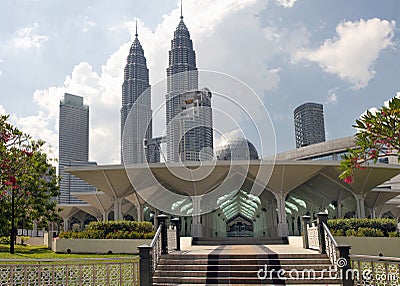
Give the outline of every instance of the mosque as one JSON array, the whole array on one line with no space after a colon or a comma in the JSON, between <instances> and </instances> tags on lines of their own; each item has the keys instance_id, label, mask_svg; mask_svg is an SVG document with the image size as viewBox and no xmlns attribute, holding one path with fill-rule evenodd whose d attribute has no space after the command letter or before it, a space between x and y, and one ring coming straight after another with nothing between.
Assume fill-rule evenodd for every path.
<instances>
[{"instance_id":1,"label":"mosque","mask_svg":"<svg viewBox=\"0 0 400 286\"><path fill-rule=\"evenodd\" d=\"M332 218L355 217L377 217L388 216L400 219L399 179L393 179L400 171L400 165L379 163L368 166L364 171L356 170L354 183L348 184L339 179L340 155L355 146L353 136L315 144L279 154L272 158L261 158L253 144L244 138L230 138L223 144L214 148L209 132L212 127L212 114L208 111L201 132L183 132L185 140L177 141L174 134L178 125L172 125L166 138L152 138L152 134L142 126L137 126L132 136L137 140L127 145L122 134L128 118L128 113L141 93L149 88L146 61L137 33L128 57L123 88L123 105L121 109L121 148L126 150L125 160L119 165L96 165L68 167L64 170L96 187L97 192L79 192L72 194L86 203L64 205L61 214L64 220L64 229L70 229L72 224L84 225L91 220L123 220L152 221L161 212L171 217L180 217L182 222L181 235L199 238L215 238L228 239L233 237L270 239L285 242L288 236L301 234L301 216L325 212ZM183 102L193 108L195 100L211 109L211 93L207 90L188 95L177 90L198 90L197 73L195 54L189 32L182 17L172 39L169 57L168 76L175 76L185 72L190 72L179 78L179 82L168 81L167 100L167 120L175 115L177 109L187 109ZM162 141L170 145L166 162L159 162L158 146ZM144 106L142 114L146 119L151 118L151 95L146 94L146 98L140 103ZM200 148L211 147L215 152L215 160L200 160ZM154 148L141 149L143 141L156 143ZM185 127L186 117L182 117L178 123ZM180 148L180 156L173 155L176 148ZM136 122L141 122L139 117L132 116ZM199 144L188 144L198 139Z\"/></svg>"}]
</instances>

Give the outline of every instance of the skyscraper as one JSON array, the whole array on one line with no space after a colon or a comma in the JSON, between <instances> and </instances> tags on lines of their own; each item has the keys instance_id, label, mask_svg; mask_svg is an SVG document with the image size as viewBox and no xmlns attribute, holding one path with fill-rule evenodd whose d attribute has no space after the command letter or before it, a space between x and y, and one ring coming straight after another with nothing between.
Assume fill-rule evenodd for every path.
<instances>
[{"instance_id":1,"label":"skyscraper","mask_svg":"<svg viewBox=\"0 0 400 286\"><path fill-rule=\"evenodd\" d=\"M64 167L75 166L82 166L92 164L88 162L89 144L89 110L88 106L83 104L83 97L78 96L66 93L63 100L60 102L59 127L59 176L61 177L60 188L60 195L58 199L58 204L68 204L81 203L81 201L75 197L71 196L71 192L80 192L95 191L94 187L68 173L64 172Z\"/></svg>"},{"instance_id":2,"label":"skyscraper","mask_svg":"<svg viewBox=\"0 0 400 286\"><path fill-rule=\"evenodd\" d=\"M149 81L149 72L144 54L144 51L138 39L137 28L135 38L131 46L124 71L124 81L122 87L121 127L121 162L128 164L142 163L146 161L146 156L145 142L149 142L152 137L152 128L151 119L152 115L151 104L151 93Z\"/></svg>"},{"instance_id":3,"label":"skyscraper","mask_svg":"<svg viewBox=\"0 0 400 286\"><path fill-rule=\"evenodd\" d=\"M179 23L174 33L174 37L171 42L171 49L169 52L169 65L167 69L166 119L166 125L167 161L172 162L190 160L188 161L212 160L213 138L212 127L211 92L207 89L198 90L198 73L196 65L196 56L190 34L183 20L182 14Z\"/></svg>"},{"instance_id":4,"label":"skyscraper","mask_svg":"<svg viewBox=\"0 0 400 286\"><path fill-rule=\"evenodd\" d=\"M304 103L296 108L294 111L295 137L296 137L296 148L297 148L325 141L325 133L324 120L323 105L316 103Z\"/></svg>"}]
</instances>

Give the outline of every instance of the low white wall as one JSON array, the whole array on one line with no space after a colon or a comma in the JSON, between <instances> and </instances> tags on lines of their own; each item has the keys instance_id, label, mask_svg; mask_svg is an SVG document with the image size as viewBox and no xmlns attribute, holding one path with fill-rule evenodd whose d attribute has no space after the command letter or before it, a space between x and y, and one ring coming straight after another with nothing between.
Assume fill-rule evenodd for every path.
<instances>
[{"instance_id":1,"label":"low white wall","mask_svg":"<svg viewBox=\"0 0 400 286\"><path fill-rule=\"evenodd\" d=\"M113 254L117 253L122 253L135 254L139 253L137 247L145 244L150 245L152 239L65 239L57 238L53 239L52 246L53 251L59 253L68 253L68 249L70 249L71 253L90 253L105 254L111 251Z\"/></svg>"},{"instance_id":2,"label":"low white wall","mask_svg":"<svg viewBox=\"0 0 400 286\"><path fill-rule=\"evenodd\" d=\"M384 256L395 257L400 257L400 238L394 237L349 237L335 236L335 239L339 245L351 245L350 254L369 255L377 256L381 254Z\"/></svg>"},{"instance_id":3,"label":"low white wall","mask_svg":"<svg viewBox=\"0 0 400 286\"><path fill-rule=\"evenodd\" d=\"M24 244L26 245L41 246L49 246L45 244L47 242L45 237L30 237L26 240L24 240ZM17 236L16 239L17 244L21 244L21 236Z\"/></svg>"}]
</instances>

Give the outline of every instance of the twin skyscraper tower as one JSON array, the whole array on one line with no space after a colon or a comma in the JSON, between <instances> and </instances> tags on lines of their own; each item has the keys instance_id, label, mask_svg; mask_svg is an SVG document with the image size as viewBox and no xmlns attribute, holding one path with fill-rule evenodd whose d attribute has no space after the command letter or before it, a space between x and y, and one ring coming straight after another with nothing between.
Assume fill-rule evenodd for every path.
<instances>
[{"instance_id":1,"label":"twin skyscraper tower","mask_svg":"<svg viewBox=\"0 0 400 286\"><path fill-rule=\"evenodd\" d=\"M122 87L121 127L121 161L125 164L148 163L160 162L161 143L166 143L166 156L164 160L168 162L191 161L208 161L213 159L213 127L211 101L211 92L206 88L198 90L198 71L196 65L196 56L190 34L184 22L181 14L180 21L174 33L174 37L171 42L171 49L169 53L169 64L167 68L166 113L166 128L163 136L153 138L151 99L151 87L149 83L149 72L143 49L138 39L137 28L134 41L131 46L124 71L124 81Z\"/></svg>"}]
</instances>

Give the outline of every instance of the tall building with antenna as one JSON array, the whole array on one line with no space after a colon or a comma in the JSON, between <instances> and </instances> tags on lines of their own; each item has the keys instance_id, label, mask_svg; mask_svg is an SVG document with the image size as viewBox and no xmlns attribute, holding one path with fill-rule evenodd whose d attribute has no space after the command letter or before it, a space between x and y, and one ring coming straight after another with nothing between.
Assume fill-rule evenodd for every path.
<instances>
[{"instance_id":1,"label":"tall building with antenna","mask_svg":"<svg viewBox=\"0 0 400 286\"><path fill-rule=\"evenodd\" d=\"M149 81L149 72L144 54L144 51L138 38L137 27L136 21L136 29L135 38L131 46L124 71L124 81L122 87L121 127L121 162L127 164L144 163L149 157L146 153L145 143L149 141L152 137L152 128L151 91Z\"/></svg>"},{"instance_id":2,"label":"tall building with antenna","mask_svg":"<svg viewBox=\"0 0 400 286\"><path fill-rule=\"evenodd\" d=\"M211 101L211 92L207 89L198 90L198 70L196 64L196 57L189 31L183 20L182 3L180 21L174 33L174 37L171 42L171 49L169 52L169 64L167 70L166 118L166 125L167 162L210 160L213 158L213 135Z\"/></svg>"}]
</instances>

